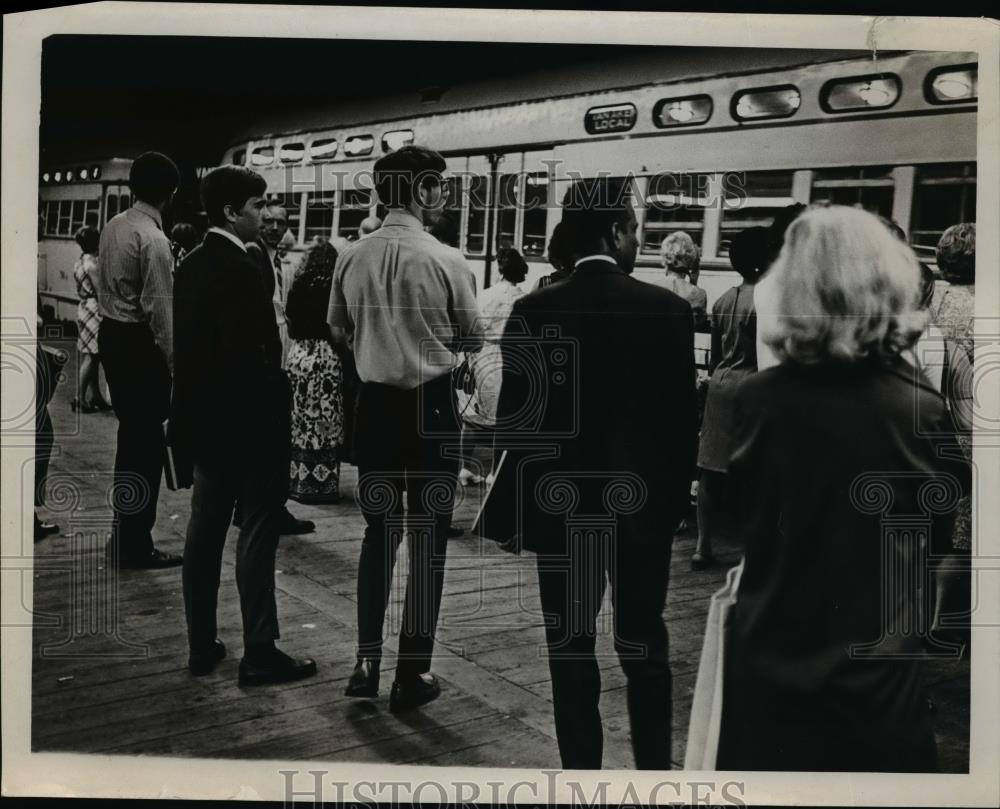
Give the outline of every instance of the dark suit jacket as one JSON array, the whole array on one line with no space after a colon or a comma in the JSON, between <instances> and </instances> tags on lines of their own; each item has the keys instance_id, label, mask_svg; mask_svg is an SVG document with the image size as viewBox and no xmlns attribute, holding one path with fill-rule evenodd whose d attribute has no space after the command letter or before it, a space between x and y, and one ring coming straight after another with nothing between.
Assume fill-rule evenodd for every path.
<instances>
[{"instance_id":1,"label":"dark suit jacket","mask_svg":"<svg viewBox=\"0 0 1000 809\"><path fill-rule=\"evenodd\" d=\"M247 253L254 261L258 266L258 270L267 299L269 300L273 299L275 288L275 281L274 268L269 261L266 246L259 240L247 244Z\"/></svg>"},{"instance_id":2,"label":"dark suit jacket","mask_svg":"<svg viewBox=\"0 0 1000 809\"><path fill-rule=\"evenodd\" d=\"M268 453L286 450L289 439L290 391L287 378L281 368L281 349L272 306L264 293L258 264L236 245L219 234L210 232L202 243L184 259L177 271L174 286L174 319L175 365L171 423L171 441L195 462L251 457L266 457Z\"/></svg>"},{"instance_id":3,"label":"dark suit jacket","mask_svg":"<svg viewBox=\"0 0 1000 809\"><path fill-rule=\"evenodd\" d=\"M559 458L526 463L519 497L523 516L521 536L526 550L561 552L567 514L558 515L561 501L550 485L561 475L580 491L580 501L573 514L617 514L629 542L667 542L686 505L698 445L692 312L688 303L670 291L634 280L612 264L598 259L578 267L566 280L535 291L515 302L502 342L503 379L498 410L498 431L503 442L556 450ZM629 504L628 490L643 491L640 504ZM614 479L628 481L613 494L606 485Z\"/></svg>"}]
</instances>

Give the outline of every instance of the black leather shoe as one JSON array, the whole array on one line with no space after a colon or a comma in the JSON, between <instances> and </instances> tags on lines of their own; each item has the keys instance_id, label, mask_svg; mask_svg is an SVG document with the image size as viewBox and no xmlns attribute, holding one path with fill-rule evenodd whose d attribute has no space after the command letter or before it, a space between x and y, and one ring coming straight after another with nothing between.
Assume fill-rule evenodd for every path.
<instances>
[{"instance_id":1,"label":"black leather shoe","mask_svg":"<svg viewBox=\"0 0 1000 809\"><path fill-rule=\"evenodd\" d=\"M189 656L188 667L191 674L195 676L203 676L212 672L216 666L226 655L226 648L221 640L216 639L213 644L204 649L191 649Z\"/></svg>"},{"instance_id":2,"label":"black leather shoe","mask_svg":"<svg viewBox=\"0 0 1000 809\"><path fill-rule=\"evenodd\" d=\"M315 530L315 522L308 520L298 519L285 508L280 519L279 528L279 533L283 535L297 535L310 533Z\"/></svg>"},{"instance_id":3,"label":"black leather shoe","mask_svg":"<svg viewBox=\"0 0 1000 809\"><path fill-rule=\"evenodd\" d=\"M375 698L378 694L380 671L380 660L368 657L363 657L358 659L344 694L349 697Z\"/></svg>"},{"instance_id":4,"label":"black leather shoe","mask_svg":"<svg viewBox=\"0 0 1000 809\"><path fill-rule=\"evenodd\" d=\"M392 687L389 704L390 713L396 714L411 710L435 700L441 694L441 688L437 679L433 674L425 673L413 679L409 679L403 682L395 681Z\"/></svg>"},{"instance_id":5,"label":"black leather shoe","mask_svg":"<svg viewBox=\"0 0 1000 809\"><path fill-rule=\"evenodd\" d=\"M51 523L40 520L36 515L34 519L34 542L37 542L51 535L58 533L60 529L56 524Z\"/></svg>"},{"instance_id":6,"label":"black leather shoe","mask_svg":"<svg viewBox=\"0 0 1000 809\"><path fill-rule=\"evenodd\" d=\"M148 556L138 557L124 557L119 560L119 567L123 569L157 569L174 567L179 566L183 563L182 557L155 549Z\"/></svg>"},{"instance_id":7,"label":"black leather shoe","mask_svg":"<svg viewBox=\"0 0 1000 809\"><path fill-rule=\"evenodd\" d=\"M316 662L310 658L296 659L276 649L263 660L249 660L245 657L240 661L238 678L240 685L251 686L290 682L306 678L316 673Z\"/></svg>"}]
</instances>

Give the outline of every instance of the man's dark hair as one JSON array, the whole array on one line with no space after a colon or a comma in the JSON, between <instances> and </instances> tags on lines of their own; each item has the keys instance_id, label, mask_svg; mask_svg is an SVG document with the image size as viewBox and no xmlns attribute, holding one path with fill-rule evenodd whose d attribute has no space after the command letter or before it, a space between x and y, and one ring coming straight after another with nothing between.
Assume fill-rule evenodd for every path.
<instances>
[{"instance_id":1,"label":"man's dark hair","mask_svg":"<svg viewBox=\"0 0 1000 809\"><path fill-rule=\"evenodd\" d=\"M170 158L160 152L146 152L138 157L132 164L129 175L129 186L135 199L157 206L168 200L179 185L179 173L177 167Z\"/></svg>"},{"instance_id":2,"label":"man's dark hair","mask_svg":"<svg viewBox=\"0 0 1000 809\"><path fill-rule=\"evenodd\" d=\"M501 247L498 251L497 259L499 272L504 279L509 280L518 276L527 274L528 266L525 260L515 248L511 247Z\"/></svg>"},{"instance_id":3,"label":"man's dark hair","mask_svg":"<svg viewBox=\"0 0 1000 809\"><path fill-rule=\"evenodd\" d=\"M561 223L567 251L576 258L600 251L606 247L613 246L613 224L624 225L629 219L631 183L628 178L615 178L599 177L579 180L572 184L563 198Z\"/></svg>"},{"instance_id":4,"label":"man's dark hair","mask_svg":"<svg viewBox=\"0 0 1000 809\"><path fill-rule=\"evenodd\" d=\"M571 272L573 268L573 259L571 247L567 242L566 230L562 222L557 222L550 237L546 252L547 261L559 271L567 273Z\"/></svg>"},{"instance_id":5,"label":"man's dark hair","mask_svg":"<svg viewBox=\"0 0 1000 809\"><path fill-rule=\"evenodd\" d=\"M95 227L87 225L77 230L74 236L75 240L83 252L92 255L96 254L98 250L100 237L99 231Z\"/></svg>"},{"instance_id":6,"label":"man's dark hair","mask_svg":"<svg viewBox=\"0 0 1000 809\"><path fill-rule=\"evenodd\" d=\"M767 261L768 268L776 260L783 246L785 233L793 221L806 210L806 206L800 203L794 203L778 211L769 229L769 253Z\"/></svg>"},{"instance_id":7,"label":"man's dark hair","mask_svg":"<svg viewBox=\"0 0 1000 809\"><path fill-rule=\"evenodd\" d=\"M177 243L185 252L189 252L195 248L199 241L196 229L191 223L176 223L171 230L170 235L171 241Z\"/></svg>"},{"instance_id":8,"label":"man's dark hair","mask_svg":"<svg viewBox=\"0 0 1000 809\"><path fill-rule=\"evenodd\" d=\"M732 238L729 248L729 259L734 270L740 274L747 283L755 283L767 267L769 252L769 230L764 227L751 227L737 233Z\"/></svg>"},{"instance_id":9,"label":"man's dark hair","mask_svg":"<svg viewBox=\"0 0 1000 809\"><path fill-rule=\"evenodd\" d=\"M436 238L439 242L452 247L458 248L460 243L459 225L452 216L443 215L431 226L428 232Z\"/></svg>"},{"instance_id":10,"label":"man's dark hair","mask_svg":"<svg viewBox=\"0 0 1000 809\"><path fill-rule=\"evenodd\" d=\"M923 262L919 262L921 277L921 281L918 306L923 310L929 310L933 300L936 282L936 278L934 273L928 265Z\"/></svg>"},{"instance_id":11,"label":"man's dark hair","mask_svg":"<svg viewBox=\"0 0 1000 809\"><path fill-rule=\"evenodd\" d=\"M266 182L262 176L246 166L226 165L213 170L204 177L201 184L201 197L209 221L213 226L224 227L226 223L224 209L227 204L238 210L243 207L248 199L254 196L263 196L266 191Z\"/></svg>"},{"instance_id":12,"label":"man's dark hair","mask_svg":"<svg viewBox=\"0 0 1000 809\"><path fill-rule=\"evenodd\" d=\"M443 182L442 175L446 167L445 159L435 151L416 145L408 145L382 157L374 164L374 176L375 186L380 202L388 208L407 208L416 196L415 188L419 186Z\"/></svg>"}]
</instances>

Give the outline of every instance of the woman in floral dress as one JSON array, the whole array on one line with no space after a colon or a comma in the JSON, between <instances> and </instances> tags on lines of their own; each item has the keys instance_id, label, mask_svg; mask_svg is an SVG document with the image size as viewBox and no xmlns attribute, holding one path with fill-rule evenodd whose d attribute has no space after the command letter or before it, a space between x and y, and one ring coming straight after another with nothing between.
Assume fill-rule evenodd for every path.
<instances>
[{"instance_id":1,"label":"woman in floral dress","mask_svg":"<svg viewBox=\"0 0 1000 809\"><path fill-rule=\"evenodd\" d=\"M339 502L339 469L341 448L344 438L343 373L341 360L331 340L326 315L337 252L332 243L317 243L309 252L295 276L289 290L286 307L290 343L286 366L292 389L292 443L289 497L301 503L326 504Z\"/></svg>"}]
</instances>

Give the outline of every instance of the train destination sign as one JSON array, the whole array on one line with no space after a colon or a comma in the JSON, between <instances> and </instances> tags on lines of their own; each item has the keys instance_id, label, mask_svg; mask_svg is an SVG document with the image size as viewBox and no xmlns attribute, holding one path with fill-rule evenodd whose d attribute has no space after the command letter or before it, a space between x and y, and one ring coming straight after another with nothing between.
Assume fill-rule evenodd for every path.
<instances>
[{"instance_id":1,"label":"train destination sign","mask_svg":"<svg viewBox=\"0 0 1000 809\"><path fill-rule=\"evenodd\" d=\"M596 107L587 110L585 117L585 128L588 134L599 134L629 131L634 127L637 119L637 111L635 105L630 103Z\"/></svg>"}]
</instances>

